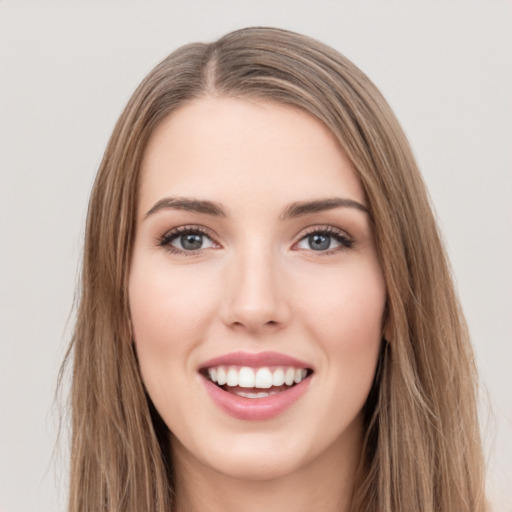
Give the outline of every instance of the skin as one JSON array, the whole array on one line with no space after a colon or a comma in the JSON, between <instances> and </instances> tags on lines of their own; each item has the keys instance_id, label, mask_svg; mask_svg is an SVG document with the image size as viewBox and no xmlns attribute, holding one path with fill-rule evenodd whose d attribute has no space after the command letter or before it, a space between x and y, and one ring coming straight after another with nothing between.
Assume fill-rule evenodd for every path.
<instances>
[{"instance_id":1,"label":"skin","mask_svg":"<svg viewBox=\"0 0 512 512\"><path fill-rule=\"evenodd\" d=\"M132 327L143 379L151 399L170 430L172 455L177 473L177 511L348 511L363 435L362 410L374 377L382 336L386 292L368 214L357 207L338 207L284 220L279 216L291 202L336 197L348 198L365 206L365 197L360 181L332 134L315 118L292 107L264 102L208 96L183 106L168 117L152 135L143 160L137 228L129 284ZM211 358L241 350L248 352L276 351L306 361L314 370L308 389L301 398L277 417L263 421L245 421L229 416L214 403L205 390L197 368ZM223 217L164 207L149 213L159 201L173 195L220 202L227 214ZM159 240L175 226L201 226L208 231L198 252L187 256L179 236L162 246ZM312 227L320 231L332 225L353 243L348 248L331 236L328 250L313 250L305 230Z\"/></svg>"}]
</instances>

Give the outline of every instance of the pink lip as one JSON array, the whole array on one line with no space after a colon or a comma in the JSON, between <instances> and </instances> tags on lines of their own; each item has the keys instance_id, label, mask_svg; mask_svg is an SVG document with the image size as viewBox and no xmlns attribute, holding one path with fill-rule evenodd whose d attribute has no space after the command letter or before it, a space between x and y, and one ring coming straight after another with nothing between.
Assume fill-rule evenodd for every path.
<instances>
[{"instance_id":1,"label":"pink lip","mask_svg":"<svg viewBox=\"0 0 512 512\"><path fill-rule=\"evenodd\" d=\"M247 398L235 395L229 392L225 391L202 375L202 380L209 395L217 405L228 414L237 419L249 421L259 421L268 420L277 416L283 412L301 397L307 391L311 378L310 376L287 390L262 398Z\"/></svg>"},{"instance_id":2,"label":"pink lip","mask_svg":"<svg viewBox=\"0 0 512 512\"><path fill-rule=\"evenodd\" d=\"M312 368L309 364L293 357L275 352L268 352L252 353L239 351L227 354L211 359L200 365L200 369L210 368L211 367L225 365L254 367L275 366L292 366L296 368Z\"/></svg>"},{"instance_id":3,"label":"pink lip","mask_svg":"<svg viewBox=\"0 0 512 512\"><path fill-rule=\"evenodd\" d=\"M239 351L227 354L205 361L199 368L202 381L209 395L218 407L228 414L237 419L249 421L262 421L276 417L298 400L307 390L311 380L311 375L299 383L284 391L262 398L245 398L225 391L207 378L201 370L217 366L232 366L263 367L282 366L300 368L313 368L309 364L293 357L275 352L268 352L252 353Z\"/></svg>"}]
</instances>

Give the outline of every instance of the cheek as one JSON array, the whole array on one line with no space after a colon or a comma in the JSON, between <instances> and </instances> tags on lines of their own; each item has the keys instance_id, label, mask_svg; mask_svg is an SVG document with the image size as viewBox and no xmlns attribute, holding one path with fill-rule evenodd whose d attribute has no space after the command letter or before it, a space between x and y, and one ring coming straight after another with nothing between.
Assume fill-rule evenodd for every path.
<instances>
[{"instance_id":1,"label":"cheek","mask_svg":"<svg viewBox=\"0 0 512 512\"><path fill-rule=\"evenodd\" d=\"M301 290L308 290L308 295L302 294L303 298L301 316L309 319L311 328L319 330L316 338L335 343L335 346L344 345L355 348L366 341L371 341L376 336L380 340L382 334L383 318L386 296L385 285L378 262L358 265L348 265L334 272L312 273L308 275L302 283Z\"/></svg>"},{"instance_id":2,"label":"cheek","mask_svg":"<svg viewBox=\"0 0 512 512\"><path fill-rule=\"evenodd\" d=\"M184 385L193 365L192 353L204 341L206 329L214 315L216 291L212 283L199 283L193 273L182 268L173 268L157 259L145 258L138 260L135 254L130 274L129 285L130 309L133 333L142 379L152 401L169 428L184 429L183 424L192 412L194 400L193 389Z\"/></svg>"},{"instance_id":3,"label":"cheek","mask_svg":"<svg viewBox=\"0 0 512 512\"><path fill-rule=\"evenodd\" d=\"M173 269L167 265L157 262L150 265L135 260L132 266L129 284L130 307L134 339L142 365L145 358L152 357L163 364L163 356L179 355L189 350L204 338L204 327L214 315L216 289L212 281L200 282L201 286L191 273L179 268ZM167 363L178 360L174 357L166 357Z\"/></svg>"},{"instance_id":4,"label":"cheek","mask_svg":"<svg viewBox=\"0 0 512 512\"><path fill-rule=\"evenodd\" d=\"M325 365L330 368L329 375L338 381L339 389L347 392L347 400L365 400L373 379L383 335L383 319L386 296L385 285L378 262L370 264L347 266L338 272L322 275L310 276L303 287L310 290L312 299L303 302L299 316L302 320L304 328L322 349Z\"/></svg>"}]
</instances>

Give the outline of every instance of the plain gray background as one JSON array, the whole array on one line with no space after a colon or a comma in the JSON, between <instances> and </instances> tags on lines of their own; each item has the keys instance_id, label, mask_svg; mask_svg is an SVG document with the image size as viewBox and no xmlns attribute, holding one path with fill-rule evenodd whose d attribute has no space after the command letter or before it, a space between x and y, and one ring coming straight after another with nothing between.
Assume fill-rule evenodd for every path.
<instances>
[{"instance_id":1,"label":"plain gray background","mask_svg":"<svg viewBox=\"0 0 512 512\"><path fill-rule=\"evenodd\" d=\"M512 5L510 1L431 1L283 1L102 1L0 1L0 512L60 511L65 509L67 460L65 443L52 461L58 418L52 409L58 369L70 334L68 321L78 269L88 194L106 143L118 115L137 84L154 65L176 47L195 40L210 41L231 30L250 25L272 25L303 32L335 47L362 68L383 92L404 126L427 182L443 230L475 346L483 388L482 417L489 460L489 490L498 510L512 510L512 404L510 399L512 352L512 211L511 202L512 180Z\"/></svg>"}]
</instances>

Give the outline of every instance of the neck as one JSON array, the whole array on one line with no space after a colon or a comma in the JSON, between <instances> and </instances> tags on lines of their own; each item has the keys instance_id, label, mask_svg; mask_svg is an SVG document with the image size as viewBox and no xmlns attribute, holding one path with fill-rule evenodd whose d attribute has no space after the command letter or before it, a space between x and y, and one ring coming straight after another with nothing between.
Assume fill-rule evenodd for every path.
<instances>
[{"instance_id":1,"label":"neck","mask_svg":"<svg viewBox=\"0 0 512 512\"><path fill-rule=\"evenodd\" d=\"M242 479L221 473L190 456L190 452L174 438L172 442L173 457L176 479L176 498L175 511L181 512L268 512L348 512L353 492L355 477L361 454L361 428L356 428L351 432L345 432L342 437L311 461L291 472L272 479Z\"/></svg>"}]
</instances>

